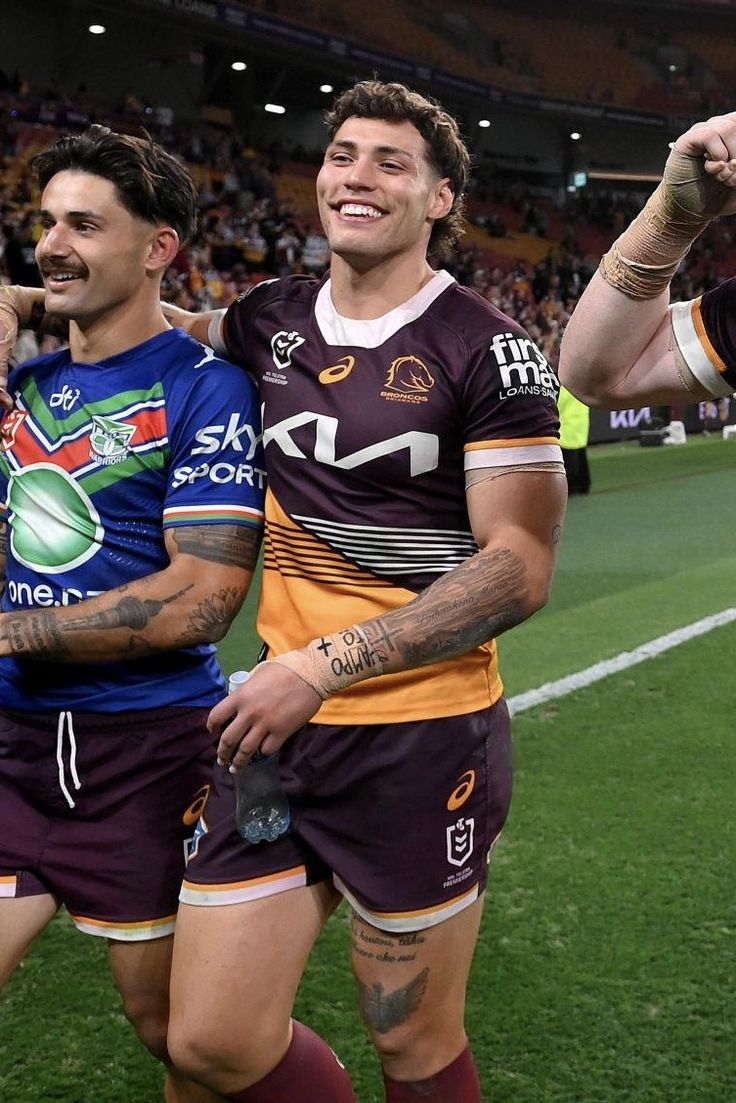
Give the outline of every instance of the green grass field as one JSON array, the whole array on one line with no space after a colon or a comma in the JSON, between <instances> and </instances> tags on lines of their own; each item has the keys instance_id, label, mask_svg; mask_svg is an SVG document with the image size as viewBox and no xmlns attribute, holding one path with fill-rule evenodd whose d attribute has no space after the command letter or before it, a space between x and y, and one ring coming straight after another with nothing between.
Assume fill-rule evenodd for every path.
<instances>
[{"instance_id":1,"label":"green grass field","mask_svg":"<svg viewBox=\"0 0 736 1103\"><path fill-rule=\"evenodd\" d=\"M730 657L736 652L736 626L732 624L552 704L537 707L515 717L516 790L510 822L494 857L484 923L472 977L467 1020L488 1100L494 1103L736 1103L736 917L734 757L735 697ZM554 595L548 609L501 641L501 661L509 696L579 670L736 603L736 444L706 437L675 448L641 449L636 443L592 449L593 494L571 502ZM0 1103L160 1103L160 1069L137 1047L108 981L102 941L79 935L61 915L39 941L0 999ZM319 942L300 993L297 1013L329 1039L351 1071L362 1103L383 1100L377 1066L354 1008L345 913L339 911ZM221 647L225 669L249 665L256 652L249 607Z\"/></svg>"}]
</instances>

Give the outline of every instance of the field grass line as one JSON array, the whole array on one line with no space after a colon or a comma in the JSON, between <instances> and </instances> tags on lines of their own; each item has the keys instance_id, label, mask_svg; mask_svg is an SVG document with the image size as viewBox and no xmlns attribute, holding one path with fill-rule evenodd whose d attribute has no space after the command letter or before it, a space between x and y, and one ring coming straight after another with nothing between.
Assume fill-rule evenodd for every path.
<instances>
[{"instance_id":1,"label":"field grass line","mask_svg":"<svg viewBox=\"0 0 736 1103\"><path fill-rule=\"evenodd\" d=\"M621 672L713 630L736 620L736 608L729 608L654 639L630 651L625 651L610 659L604 660L580 671L511 697L507 702L512 716L541 704L564 697L573 692L591 685L613 674Z\"/></svg>"}]
</instances>

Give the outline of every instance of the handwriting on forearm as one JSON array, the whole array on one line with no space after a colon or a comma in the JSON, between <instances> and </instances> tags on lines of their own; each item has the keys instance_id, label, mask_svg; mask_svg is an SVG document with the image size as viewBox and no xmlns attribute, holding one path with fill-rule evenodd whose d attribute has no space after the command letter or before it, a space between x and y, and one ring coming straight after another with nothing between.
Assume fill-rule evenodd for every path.
<instances>
[{"instance_id":1,"label":"handwriting on forearm","mask_svg":"<svg viewBox=\"0 0 736 1103\"><path fill-rule=\"evenodd\" d=\"M521 622L527 614L527 593L526 568L520 557L510 549L501 548L475 555L434 583L406 605L380 618L362 624L366 636L385 666L414 667L455 657L469 651Z\"/></svg>"}]
</instances>

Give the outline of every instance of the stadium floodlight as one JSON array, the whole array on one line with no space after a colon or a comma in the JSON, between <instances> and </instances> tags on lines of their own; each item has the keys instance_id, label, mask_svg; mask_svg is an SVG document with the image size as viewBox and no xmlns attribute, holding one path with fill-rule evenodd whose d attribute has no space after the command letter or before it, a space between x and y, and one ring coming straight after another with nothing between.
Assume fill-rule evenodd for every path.
<instances>
[{"instance_id":1,"label":"stadium floodlight","mask_svg":"<svg viewBox=\"0 0 736 1103\"><path fill-rule=\"evenodd\" d=\"M572 131L569 136L571 140L576 141L580 140L581 136L582 136L580 132L576 131Z\"/></svg>"},{"instance_id":2,"label":"stadium floodlight","mask_svg":"<svg viewBox=\"0 0 736 1103\"><path fill-rule=\"evenodd\" d=\"M478 121L478 126L482 128L490 128L491 124L490 120L484 118Z\"/></svg>"},{"instance_id":3,"label":"stadium floodlight","mask_svg":"<svg viewBox=\"0 0 736 1103\"><path fill-rule=\"evenodd\" d=\"M285 114L286 110L284 106L277 104L269 103L264 104L264 110L269 113L278 114Z\"/></svg>"},{"instance_id":4,"label":"stadium floodlight","mask_svg":"<svg viewBox=\"0 0 736 1103\"><path fill-rule=\"evenodd\" d=\"M332 85L328 83L322 83L319 88L320 92L327 94L333 92L334 89Z\"/></svg>"},{"instance_id":5,"label":"stadium floodlight","mask_svg":"<svg viewBox=\"0 0 736 1103\"><path fill-rule=\"evenodd\" d=\"M243 61L238 60L231 63L231 69L237 71L243 71L247 69L247 64Z\"/></svg>"},{"instance_id":6,"label":"stadium floodlight","mask_svg":"<svg viewBox=\"0 0 736 1103\"><path fill-rule=\"evenodd\" d=\"M106 33L106 27L101 24L91 24L88 28L89 33L96 35L100 35Z\"/></svg>"}]
</instances>

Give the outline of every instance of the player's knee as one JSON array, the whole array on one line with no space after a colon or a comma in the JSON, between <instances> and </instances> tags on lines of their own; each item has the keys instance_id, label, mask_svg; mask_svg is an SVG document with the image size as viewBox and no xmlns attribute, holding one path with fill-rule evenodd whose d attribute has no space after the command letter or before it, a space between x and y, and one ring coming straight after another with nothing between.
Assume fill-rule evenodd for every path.
<instances>
[{"instance_id":1,"label":"player's knee","mask_svg":"<svg viewBox=\"0 0 736 1103\"><path fill-rule=\"evenodd\" d=\"M224 1036L208 1031L201 1021L182 1021L173 1016L169 1026L167 1046L169 1058L176 1069L185 1076L216 1091L227 1091L233 1083L243 1087L260 1080L278 1061L284 1048L283 1039L254 1028L244 1045L238 1031Z\"/></svg>"},{"instance_id":2,"label":"player's knee","mask_svg":"<svg viewBox=\"0 0 736 1103\"><path fill-rule=\"evenodd\" d=\"M462 1021L456 1024L443 1021L441 1016L419 1015L411 1016L403 1022L389 1027L384 1023L371 1022L370 1016L363 1015L383 1068L389 1073L406 1074L412 1078L420 1079L434 1071L450 1061L456 1055L464 1040Z\"/></svg>"},{"instance_id":3,"label":"player's knee","mask_svg":"<svg viewBox=\"0 0 736 1103\"><path fill-rule=\"evenodd\" d=\"M139 1039L154 1057L161 1061L167 1061L168 1002L158 993L142 993L123 995L123 1007L125 1015L134 1028Z\"/></svg>"}]
</instances>

